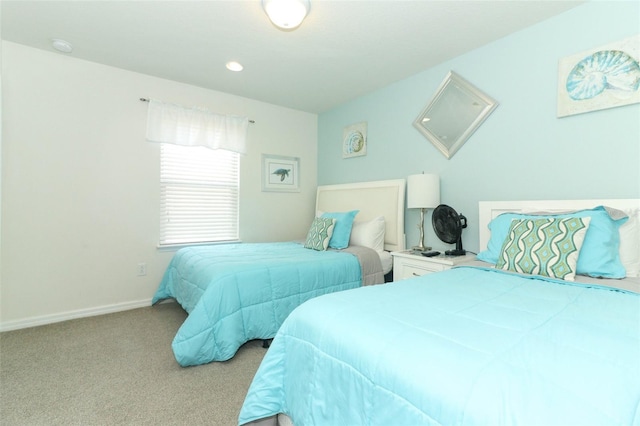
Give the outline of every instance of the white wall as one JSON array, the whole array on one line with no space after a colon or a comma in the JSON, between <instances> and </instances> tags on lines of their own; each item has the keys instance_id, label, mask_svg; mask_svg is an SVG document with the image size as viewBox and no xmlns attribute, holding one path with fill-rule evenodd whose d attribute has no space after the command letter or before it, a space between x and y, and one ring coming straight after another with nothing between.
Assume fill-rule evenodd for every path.
<instances>
[{"instance_id":1,"label":"white wall","mask_svg":"<svg viewBox=\"0 0 640 426\"><path fill-rule=\"evenodd\" d=\"M249 152L241 159L240 238L247 242L290 240L304 237L313 216L317 170L317 116L248 99L118 69L8 42L2 42L2 63L2 231L1 248L0 329L4 330L140 306L148 304L173 253L157 249L159 221L159 146L144 140L147 105L138 98L148 97L184 105L197 105L222 113L245 115L256 121L249 129ZM261 192L261 157L262 153L300 157L301 193ZM147 263L147 276L137 277L137 265L140 261Z\"/></svg>"}]
</instances>

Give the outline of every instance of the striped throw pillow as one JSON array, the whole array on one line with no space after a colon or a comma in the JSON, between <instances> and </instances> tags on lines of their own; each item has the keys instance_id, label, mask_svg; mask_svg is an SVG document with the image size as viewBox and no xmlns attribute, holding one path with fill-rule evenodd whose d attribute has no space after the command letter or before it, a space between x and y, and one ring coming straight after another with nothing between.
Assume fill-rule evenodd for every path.
<instances>
[{"instance_id":1,"label":"striped throw pillow","mask_svg":"<svg viewBox=\"0 0 640 426\"><path fill-rule=\"evenodd\" d=\"M589 217L572 217L566 218L517 219L512 220L508 235L504 242L495 268L520 273L538 275L570 281L574 281L579 253L590 221Z\"/></svg>"},{"instance_id":2,"label":"striped throw pillow","mask_svg":"<svg viewBox=\"0 0 640 426\"><path fill-rule=\"evenodd\" d=\"M336 219L330 218L315 218L308 233L304 246L306 248L322 251L326 250L334 230Z\"/></svg>"}]
</instances>

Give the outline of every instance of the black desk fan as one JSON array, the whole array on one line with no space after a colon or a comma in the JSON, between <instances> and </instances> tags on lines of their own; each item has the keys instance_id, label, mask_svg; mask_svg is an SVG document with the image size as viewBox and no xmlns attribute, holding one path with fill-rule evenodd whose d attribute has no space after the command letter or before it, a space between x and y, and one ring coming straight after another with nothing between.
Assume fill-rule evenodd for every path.
<instances>
[{"instance_id":1,"label":"black desk fan","mask_svg":"<svg viewBox=\"0 0 640 426\"><path fill-rule=\"evenodd\" d=\"M435 233L441 241L451 244L456 243L456 250L446 250L444 255L453 256L463 256L467 252L463 249L462 242L462 229L467 228L467 221L466 217L458 213L451 207L447 205L441 204L434 209L432 216L432 222Z\"/></svg>"}]
</instances>

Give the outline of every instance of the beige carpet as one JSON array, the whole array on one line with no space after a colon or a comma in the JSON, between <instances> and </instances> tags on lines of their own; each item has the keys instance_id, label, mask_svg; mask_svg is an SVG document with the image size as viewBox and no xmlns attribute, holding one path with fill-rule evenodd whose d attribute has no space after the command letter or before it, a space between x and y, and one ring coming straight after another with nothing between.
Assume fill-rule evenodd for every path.
<instances>
[{"instance_id":1,"label":"beige carpet","mask_svg":"<svg viewBox=\"0 0 640 426\"><path fill-rule=\"evenodd\" d=\"M265 353L260 340L246 343L231 360L182 369L175 360L170 345L174 335L187 315L175 302L152 307L21 330L0 333L0 425L236 425L238 414L248 387Z\"/></svg>"}]
</instances>

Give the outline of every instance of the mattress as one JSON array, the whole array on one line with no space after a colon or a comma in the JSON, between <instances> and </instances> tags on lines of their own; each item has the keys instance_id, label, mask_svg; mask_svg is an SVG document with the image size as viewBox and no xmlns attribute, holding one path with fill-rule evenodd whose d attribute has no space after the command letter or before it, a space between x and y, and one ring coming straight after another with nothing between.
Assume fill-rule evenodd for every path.
<instances>
[{"instance_id":1,"label":"mattress","mask_svg":"<svg viewBox=\"0 0 640 426\"><path fill-rule=\"evenodd\" d=\"M386 274L390 272L392 270L393 266L393 258L390 252L384 251L380 252L377 252L380 257L382 268L383 273Z\"/></svg>"}]
</instances>

